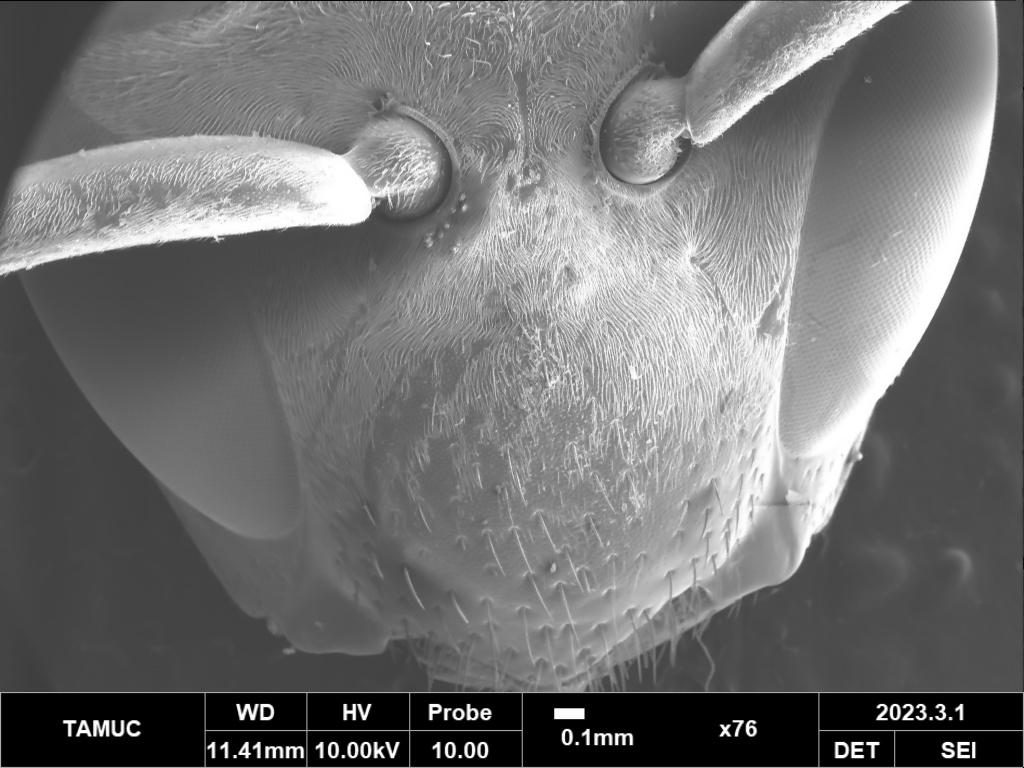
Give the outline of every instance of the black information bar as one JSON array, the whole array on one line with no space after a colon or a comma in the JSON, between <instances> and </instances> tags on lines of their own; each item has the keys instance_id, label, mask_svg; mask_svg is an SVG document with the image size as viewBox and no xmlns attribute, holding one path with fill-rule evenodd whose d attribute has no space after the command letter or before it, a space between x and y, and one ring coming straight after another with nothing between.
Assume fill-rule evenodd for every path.
<instances>
[{"instance_id":1,"label":"black information bar","mask_svg":"<svg viewBox=\"0 0 1024 768\"><path fill-rule=\"evenodd\" d=\"M180 766L505 766L688 766L750 768L821 766L1014 766L1024 765L1024 693L918 694L752 693L736 694L648 693L601 694L477 693L0 693L0 768L60 768Z\"/></svg>"}]
</instances>

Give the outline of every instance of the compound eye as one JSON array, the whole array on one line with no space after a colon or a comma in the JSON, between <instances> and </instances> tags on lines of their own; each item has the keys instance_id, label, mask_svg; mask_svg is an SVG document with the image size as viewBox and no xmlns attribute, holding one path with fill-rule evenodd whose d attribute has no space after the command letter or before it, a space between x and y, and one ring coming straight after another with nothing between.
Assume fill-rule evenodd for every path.
<instances>
[{"instance_id":1,"label":"compound eye","mask_svg":"<svg viewBox=\"0 0 1024 768\"><path fill-rule=\"evenodd\" d=\"M375 200L376 210L388 218L402 220L417 218L433 211L446 197L452 178L451 159L443 143L433 132L414 119L403 115L390 114L374 120L366 126L350 151L344 155L362 177Z\"/></svg>"},{"instance_id":2,"label":"compound eye","mask_svg":"<svg viewBox=\"0 0 1024 768\"><path fill-rule=\"evenodd\" d=\"M656 182L681 168L685 164L692 147L685 128L685 105L682 98L681 80L669 78L657 78L649 75L631 83L619 96L609 109L601 129L600 140L600 152L605 166L614 177L627 184L644 185Z\"/></svg>"}]
</instances>

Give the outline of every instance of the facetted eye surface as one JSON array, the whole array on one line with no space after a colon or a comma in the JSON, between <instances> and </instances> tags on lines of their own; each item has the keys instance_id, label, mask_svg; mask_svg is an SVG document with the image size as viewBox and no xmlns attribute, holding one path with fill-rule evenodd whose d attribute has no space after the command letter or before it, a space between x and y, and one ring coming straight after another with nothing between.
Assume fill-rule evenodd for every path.
<instances>
[{"instance_id":1,"label":"facetted eye surface","mask_svg":"<svg viewBox=\"0 0 1024 768\"><path fill-rule=\"evenodd\" d=\"M388 218L403 220L416 218L433 211L447 195L452 176L451 159L443 143L434 133L419 122L403 115L392 114L374 119L361 133L353 147L345 156L360 174L378 203L376 209Z\"/></svg>"},{"instance_id":2,"label":"facetted eye surface","mask_svg":"<svg viewBox=\"0 0 1024 768\"><path fill-rule=\"evenodd\" d=\"M691 149L691 143L685 135L685 120L684 107L680 98L681 88L679 79L646 79L632 82L612 104L602 126L600 141L600 149L604 165L614 177L627 184L642 185L657 182L685 163Z\"/></svg>"}]
</instances>

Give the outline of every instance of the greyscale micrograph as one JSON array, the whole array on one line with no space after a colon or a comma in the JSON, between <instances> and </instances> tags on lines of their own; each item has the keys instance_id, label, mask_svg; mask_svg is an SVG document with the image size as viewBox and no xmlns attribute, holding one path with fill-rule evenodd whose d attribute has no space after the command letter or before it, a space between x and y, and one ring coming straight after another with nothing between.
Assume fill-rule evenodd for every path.
<instances>
[{"instance_id":1,"label":"greyscale micrograph","mask_svg":"<svg viewBox=\"0 0 1024 768\"><path fill-rule=\"evenodd\" d=\"M0 232L0 691L1006 692L1022 690L1022 487L1021 4L1010 2L122 2L53 5L61 20L40 20L21 2L4 11L4 195ZM49 23L48 70L18 67Z\"/></svg>"}]
</instances>

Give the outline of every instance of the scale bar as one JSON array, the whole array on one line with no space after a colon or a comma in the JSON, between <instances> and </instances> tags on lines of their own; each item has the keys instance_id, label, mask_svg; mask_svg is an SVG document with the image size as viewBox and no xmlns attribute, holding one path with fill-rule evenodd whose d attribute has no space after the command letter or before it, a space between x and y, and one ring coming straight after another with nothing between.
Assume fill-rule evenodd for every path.
<instances>
[{"instance_id":1,"label":"scale bar","mask_svg":"<svg viewBox=\"0 0 1024 768\"><path fill-rule=\"evenodd\" d=\"M554 710L554 720L583 720L585 716L585 708L564 708L556 707Z\"/></svg>"}]
</instances>

